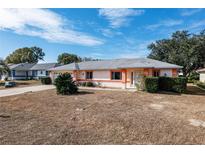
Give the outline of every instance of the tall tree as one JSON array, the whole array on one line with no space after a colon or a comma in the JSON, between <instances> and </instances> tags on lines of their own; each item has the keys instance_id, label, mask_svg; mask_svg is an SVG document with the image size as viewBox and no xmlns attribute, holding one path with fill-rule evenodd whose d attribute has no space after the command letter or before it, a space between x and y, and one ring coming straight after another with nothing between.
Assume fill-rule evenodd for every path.
<instances>
[{"instance_id":1,"label":"tall tree","mask_svg":"<svg viewBox=\"0 0 205 154\"><path fill-rule=\"evenodd\" d=\"M26 47L17 49L8 56L7 56L5 60L7 64L8 63L12 63L15 64L28 62L29 63L36 63L40 60L44 60L43 59L45 55L45 54L42 50L41 48L37 47L33 46L35 47L29 47L31 48Z\"/></svg>"},{"instance_id":2,"label":"tall tree","mask_svg":"<svg viewBox=\"0 0 205 154\"><path fill-rule=\"evenodd\" d=\"M74 54L64 53L63 53L59 55L57 60L59 64L65 64L63 65L68 64L75 62L79 62L82 61L81 58Z\"/></svg>"},{"instance_id":3,"label":"tall tree","mask_svg":"<svg viewBox=\"0 0 205 154\"><path fill-rule=\"evenodd\" d=\"M9 73L9 69L8 65L4 62L4 60L0 58L0 75L2 75L8 73Z\"/></svg>"},{"instance_id":4,"label":"tall tree","mask_svg":"<svg viewBox=\"0 0 205 154\"><path fill-rule=\"evenodd\" d=\"M165 39L159 40L149 45L148 47L151 51L151 52L148 57L154 59L175 64L183 66L182 70L184 75L187 76L194 70L198 69L205 61L205 33L204 31L197 35L190 34L188 31L178 31L174 33L173 33L170 39Z\"/></svg>"}]
</instances>

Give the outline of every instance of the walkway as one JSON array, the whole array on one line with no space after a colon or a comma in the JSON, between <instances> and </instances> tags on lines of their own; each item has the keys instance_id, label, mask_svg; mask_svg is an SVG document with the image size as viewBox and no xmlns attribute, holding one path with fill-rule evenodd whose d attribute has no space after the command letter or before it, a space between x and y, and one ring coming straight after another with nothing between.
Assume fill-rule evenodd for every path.
<instances>
[{"instance_id":1,"label":"walkway","mask_svg":"<svg viewBox=\"0 0 205 154\"><path fill-rule=\"evenodd\" d=\"M52 85L39 85L37 86L22 87L20 88L9 88L4 90L0 90L0 97L10 96L15 95L21 94L29 92L34 92L46 90L50 89L54 89L55 87ZM89 87L79 87L80 90L92 90L109 91L127 91L134 92L137 90L135 89L119 89L109 88L105 88Z\"/></svg>"},{"instance_id":2,"label":"walkway","mask_svg":"<svg viewBox=\"0 0 205 154\"><path fill-rule=\"evenodd\" d=\"M0 90L0 97L9 96L21 94L29 92L35 92L44 90L53 89L54 89L54 86L52 85L40 85L36 86L23 87L19 88L9 88L4 90Z\"/></svg>"}]
</instances>

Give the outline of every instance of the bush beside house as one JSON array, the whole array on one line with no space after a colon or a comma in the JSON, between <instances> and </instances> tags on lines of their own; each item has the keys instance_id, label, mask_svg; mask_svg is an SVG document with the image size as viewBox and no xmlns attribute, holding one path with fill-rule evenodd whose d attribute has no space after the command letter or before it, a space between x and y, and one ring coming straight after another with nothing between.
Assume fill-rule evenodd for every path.
<instances>
[{"instance_id":1,"label":"bush beside house","mask_svg":"<svg viewBox=\"0 0 205 154\"><path fill-rule=\"evenodd\" d=\"M95 87L96 85L92 82L82 82L78 85L85 87Z\"/></svg>"},{"instance_id":2,"label":"bush beside house","mask_svg":"<svg viewBox=\"0 0 205 154\"><path fill-rule=\"evenodd\" d=\"M149 92L157 92L159 90L167 91L171 91L181 93L185 92L186 90L187 79L184 77L146 77L145 80L145 90Z\"/></svg>"},{"instance_id":3,"label":"bush beside house","mask_svg":"<svg viewBox=\"0 0 205 154\"><path fill-rule=\"evenodd\" d=\"M54 84L56 86L57 94L67 95L72 94L74 94L78 92L78 88L75 81L74 82L72 76L68 73L64 73L66 74L61 74L55 79Z\"/></svg>"},{"instance_id":4,"label":"bush beside house","mask_svg":"<svg viewBox=\"0 0 205 154\"><path fill-rule=\"evenodd\" d=\"M50 77L42 77L41 79L41 83L47 85L52 83L52 81Z\"/></svg>"},{"instance_id":5,"label":"bush beside house","mask_svg":"<svg viewBox=\"0 0 205 154\"><path fill-rule=\"evenodd\" d=\"M159 89L159 78L155 77L146 77L144 80L145 89L147 92L156 93Z\"/></svg>"},{"instance_id":6,"label":"bush beside house","mask_svg":"<svg viewBox=\"0 0 205 154\"><path fill-rule=\"evenodd\" d=\"M172 91L173 86L175 83L174 84L174 79L170 77L159 77L159 86L160 90L171 91Z\"/></svg>"},{"instance_id":7,"label":"bush beside house","mask_svg":"<svg viewBox=\"0 0 205 154\"><path fill-rule=\"evenodd\" d=\"M173 77L174 83L172 89L172 91L180 93L184 93L186 91L187 85L187 78L185 77L175 77L174 79Z\"/></svg>"},{"instance_id":8,"label":"bush beside house","mask_svg":"<svg viewBox=\"0 0 205 154\"><path fill-rule=\"evenodd\" d=\"M182 93L186 91L186 89L187 79L184 77L159 77L159 89L161 90L168 91L172 91Z\"/></svg>"}]
</instances>

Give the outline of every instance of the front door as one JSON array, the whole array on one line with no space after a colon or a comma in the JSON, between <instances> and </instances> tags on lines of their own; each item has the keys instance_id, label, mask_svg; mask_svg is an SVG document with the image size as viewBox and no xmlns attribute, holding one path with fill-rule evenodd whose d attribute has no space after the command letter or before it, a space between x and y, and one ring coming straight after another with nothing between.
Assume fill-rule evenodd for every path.
<instances>
[{"instance_id":1,"label":"front door","mask_svg":"<svg viewBox=\"0 0 205 154\"><path fill-rule=\"evenodd\" d=\"M136 88L138 84L139 85L140 85L142 81L143 77L143 71L134 71L132 72L131 73L131 83L130 87Z\"/></svg>"}]
</instances>

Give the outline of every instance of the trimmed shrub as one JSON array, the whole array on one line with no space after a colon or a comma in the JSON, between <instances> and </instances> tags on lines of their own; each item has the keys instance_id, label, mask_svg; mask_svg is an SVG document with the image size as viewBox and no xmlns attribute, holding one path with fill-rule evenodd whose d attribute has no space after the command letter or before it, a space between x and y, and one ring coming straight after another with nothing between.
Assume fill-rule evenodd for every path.
<instances>
[{"instance_id":1,"label":"trimmed shrub","mask_svg":"<svg viewBox=\"0 0 205 154\"><path fill-rule=\"evenodd\" d=\"M47 85L52 83L52 81L50 77L44 77L42 78L41 79L41 83Z\"/></svg>"},{"instance_id":2,"label":"trimmed shrub","mask_svg":"<svg viewBox=\"0 0 205 154\"><path fill-rule=\"evenodd\" d=\"M95 87L95 86L93 82L86 82L86 86L89 87Z\"/></svg>"},{"instance_id":3,"label":"trimmed shrub","mask_svg":"<svg viewBox=\"0 0 205 154\"><path fill-rule=\"evenodd\" d=\"M86 82L80 82L80 86L86 87L84 86L86 86Z\"/></svg>"},{"instance_id":4,"label":"trimmed shrub","mask_svg":"<svg viewBox=\"0 0 205 154\"><path fill-rule=\"evenodd\" d=\"M159 89L162 90L168 91L172 91L172 88L174 84L174 82L173 78L169 77L159 77Z\"/></svg>"},{"instance_id":5,"label":"trimmed shrub","mask_svg":"<svg viewBox=\"0 0 205 154\"><path fill-rule=\"evenodd\" d=\"M168 91L172 91L182 93L186 91L187 83L187 78L185 77L159 77L159 89L161 90Z\"/></svg>"},{"instance_id":6,"label":"trimmed shrub","mask_svg":"<svg viewBox=\"0 0 205 154\"><path fill-rule=\"evenodd\" d=\"M145 89L147 92L156 93L159 89L159 81L158 83L159 79L156 77L146 77L145 80L144 85L145 83Z\"/></svg>"},{"instance_id":7,"label":"trimmed shrub","mask_svg":"<svg viewBox=\"0 0 205 154\"><path fill-rule=\"evenodd\" d=\"M175 77L174 79L173 77L174 83L172 90L176 92L183 93L186 91L187 85L187 78L185 77Z\"/></svg>"},{"instance_id":8,"label":"trimmed shrub","mask_svg":"<svg viewBox=\"0 0 205 154\"><path fill-rule=\"evenodd\" d=\"M82 82L78 85L85 87L95 87L95 84L92 82Z\"/></svg>"},{"instance_id":9,"label":"trimmed shrub","mask_svg":"<svg viewBox=\"0 0 205 154\"><path fill-rule=\"evenodd\" d=\"M66 74L61 74L55 79L54 84L56 86L57 94L67 95L72 94L74 94L78 92L78 88L75 81L74 82L72 76L68 73L64 73Z\"/></svg>"},{"instance_id":10,"label":"trimmed shrub","mask_svg":"<svg viewBox=\"0 0 205 154\"><path fill-rule=\"evenodd\" d=\"M186 89L184 89L182 85L173 85L172 90L174 92L180 93L184 93Z\"/></svg>"}]
</instances>

